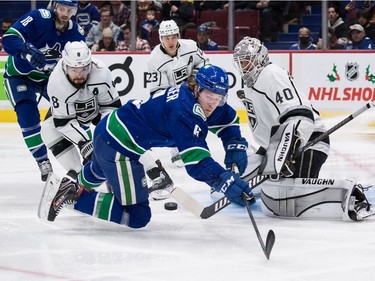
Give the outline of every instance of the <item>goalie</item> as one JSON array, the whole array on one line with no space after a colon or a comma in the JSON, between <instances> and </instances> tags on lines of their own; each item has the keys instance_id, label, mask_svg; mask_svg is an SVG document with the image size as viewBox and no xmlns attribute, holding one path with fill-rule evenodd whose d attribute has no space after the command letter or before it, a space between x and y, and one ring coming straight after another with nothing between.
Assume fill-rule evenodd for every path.
<instances>
[{"instance_id":1,"label":"goalie","mask_svg":"<svg viewBox=\"0 0 375 281\"><path fill-rule=\"evenodd\" d=\"M249 158L249 164L241 178L249 181L257 175L266 175L277 181L263 183L259 188L254 188L254 193L260 192L263 204L263 209L269 214L286 217L349 218L353 220L362 220L370 210L370 206L358 184L347 181L334 180L326 182L317 179L321 168L328 156L329 150L329 138L327 137L299 154L295 155L296 150L305 146L307 142L313 140L326 131L318 111L313 108L306 96L296 85L291 75L285 70L269 61L268 50L257 38L244 37L235 47L233 58L236 67L243 79L245 86L244 91L237 93L247 109L248 119L255 141L261 146L256 153Z\"/></svg>"}]
</instances>

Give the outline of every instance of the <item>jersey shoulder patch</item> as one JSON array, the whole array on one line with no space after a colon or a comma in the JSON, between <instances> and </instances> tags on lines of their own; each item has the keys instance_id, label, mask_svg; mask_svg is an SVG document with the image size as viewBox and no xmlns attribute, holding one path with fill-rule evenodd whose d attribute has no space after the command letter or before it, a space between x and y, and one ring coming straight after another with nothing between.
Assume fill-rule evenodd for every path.
<instances>
[{"instance_id":1,"label":"jersey shoulder patch","mask_svg":"<svg viewBox=\"0 0 375 281\"><path fill-rule=\"evenodd\" d=\"M199 103L195 103L193 107L193 113L200 117L205 121L207 120L207 119L201 106Z\"/></svg>"},{"instance_id":2,"label":"jersey shoulder patch","mask_svg":"<svg viewBox=\"0 0 375 281\"><path fill-rule=\"evenodd\" d=\"M48 19L52 17L51 11L46 9L38 9L38 11L41 17L45 19Z\"/></svg>"}]
</instances>

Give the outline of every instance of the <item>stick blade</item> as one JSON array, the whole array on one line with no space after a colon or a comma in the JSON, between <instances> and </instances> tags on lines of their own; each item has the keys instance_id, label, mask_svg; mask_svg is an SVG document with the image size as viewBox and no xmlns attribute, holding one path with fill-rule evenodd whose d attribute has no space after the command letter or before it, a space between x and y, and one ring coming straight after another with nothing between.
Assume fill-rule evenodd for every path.
<instances>
[{"instance_id":1,"label":"stick blade","mask_svg":"<svg viewBox=\"0 0 375 281\"><path fill-rule=\"evenodd\" d=\"M275 235L273 231L274 230L270 230L267 235L265 248L264 251L267 258L269 260L271 252L275 242Z\"/></svg>"}]
</instances>

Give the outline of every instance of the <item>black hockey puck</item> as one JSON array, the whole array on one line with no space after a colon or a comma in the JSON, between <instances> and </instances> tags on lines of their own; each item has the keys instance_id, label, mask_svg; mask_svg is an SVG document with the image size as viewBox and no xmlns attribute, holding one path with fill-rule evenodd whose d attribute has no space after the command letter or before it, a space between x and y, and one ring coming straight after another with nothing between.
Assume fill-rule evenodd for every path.
<instances>
[{"instance_id":1,"label":"black hockey puck","mask_svg":"<svg viewBox=\"0 0 375 281\"><path fill-rule=\"evenodd\" d=\"M168 202L164 204L164 208L167 210L176 210L178 206L178 204L174 202Z\"/></svg>"}]
</instances>

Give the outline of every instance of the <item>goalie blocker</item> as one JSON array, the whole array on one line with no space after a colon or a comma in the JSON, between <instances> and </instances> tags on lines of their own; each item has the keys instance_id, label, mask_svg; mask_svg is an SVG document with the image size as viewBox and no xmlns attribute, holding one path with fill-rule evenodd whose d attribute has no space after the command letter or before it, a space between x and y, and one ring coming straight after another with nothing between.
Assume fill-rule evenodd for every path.
<instances>
[{"instance_id":1,"label":"goalie blocker","mask_svg":"<svg viewBox=\"0 0 375 281\"><path fill-rule=\"evenodd\" d=\"M350 180L325 179L307 178L285 178L276 182L268 181L263 183L261 186L262 211L266 214L270 216L293 218L332 219L338 219L359 221L366 217L374 214L375 210L367 200L360 185Z\"/></svg>"}]
</instances>

